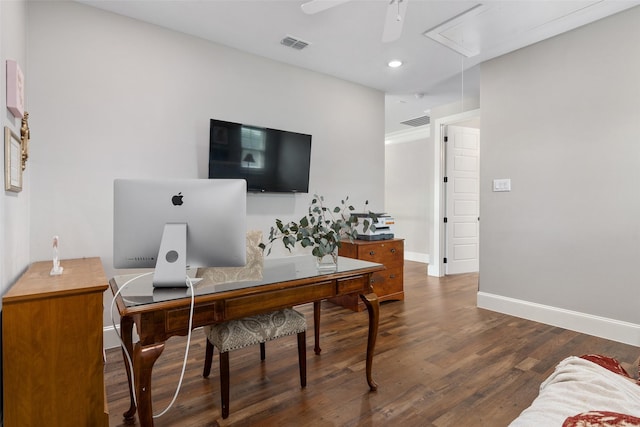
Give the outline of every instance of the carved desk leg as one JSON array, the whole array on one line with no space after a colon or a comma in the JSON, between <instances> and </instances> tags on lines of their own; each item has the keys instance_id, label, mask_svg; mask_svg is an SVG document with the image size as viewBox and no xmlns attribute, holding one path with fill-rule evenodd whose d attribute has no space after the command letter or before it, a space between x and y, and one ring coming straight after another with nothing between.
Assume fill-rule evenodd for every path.
<instances>
[{"instance_id":1,"label":"carved desk leg","mask_svg":"<svg viewBox=\"0 0 640 427\"><path fill-rule=\"evenodd\" d=\"M164 342L142 347L139 342L135 344L134 353L134 368L137 403L138 405L138 415L141 427L153 427L153 422L152 402L151 393L151 377L153 365L162 352L165 346Z\"/></svg>"},{"instance_id":2,"label":"carved desk leg","mask_svg":"<svg viewBox=\"0 0 640 427\"><path fill-rule=\"evenodd\" d=\"M319 355L321 351L319 344L320 338L320 315L321 301L314 301L313 306L314 304L314 332L315 344L314 351L316 355Z\"/></svg>"},{"instance_id":3,"label":"carved desk leg","mask_svg":"<svg viewBox=\"0 0 640 427\"><path fill-rule=\"evenodd\" d=\"M368 383L371 391L377 391L377 384L372 377L372 366L374 350L377 336L379 317L379 302L376 293L370 293L365 295L360 295L361 298L366 305L369 317L369 324L368 337L366 361L366 374Z\"/></svg>"},{"instance_id":4,"label":"carved desk leg","mask_svg":"<svg viewBox=\"0 0 640 427\"><path fill-rule=\"evenodd\" d=\"M129 356L132 357L133 353L132 333L133 323L133 319L130 317L123 317L120 324L121 328L121 337ZM128 380L130 397L130 408L123 414L124 420L133 420L136 410L135 402L132 385L130 366L128 362L127 353L126 355L124 347L122 350L125 367Z\"/></svg>"}]
</instances>

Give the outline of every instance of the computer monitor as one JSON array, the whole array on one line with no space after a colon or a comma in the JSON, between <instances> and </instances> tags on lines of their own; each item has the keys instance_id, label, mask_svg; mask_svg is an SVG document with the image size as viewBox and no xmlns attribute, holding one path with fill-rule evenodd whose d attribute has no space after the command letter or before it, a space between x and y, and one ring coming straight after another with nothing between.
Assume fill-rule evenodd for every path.
<instances>
[{"instance_id":1,"label":"computer monitor","mask_svg":"<svg viewBox=\"0 0 640 427\"><path fill-rule=\"evenodd\" d=\"M114 268L155 268L153 283L155 287L186 287L186 268L195 267L244 266L246 261L246 181L238 179L185 179L181 180L143 179L115 179L114 184Z\"/></svg>"}]
</instances>

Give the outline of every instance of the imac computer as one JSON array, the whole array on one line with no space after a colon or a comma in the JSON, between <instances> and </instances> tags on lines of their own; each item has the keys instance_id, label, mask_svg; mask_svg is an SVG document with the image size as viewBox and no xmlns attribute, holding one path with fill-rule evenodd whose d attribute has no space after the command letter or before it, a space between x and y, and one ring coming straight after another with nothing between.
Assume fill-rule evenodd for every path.
<instances>
[{"instance_id":1,"label":"imac computer","mask_svg":"<svg viewBox=\"0 0 640 427\"><path fill-rule=\"evenodd\" d=\"M114 268L154 268L153 287L186 287L187 268L200 267L245 266L246 250L246 181L239 179L185 179L181 180L141 179L115 179L114 187Z\"/></svg>"}]
</instances>

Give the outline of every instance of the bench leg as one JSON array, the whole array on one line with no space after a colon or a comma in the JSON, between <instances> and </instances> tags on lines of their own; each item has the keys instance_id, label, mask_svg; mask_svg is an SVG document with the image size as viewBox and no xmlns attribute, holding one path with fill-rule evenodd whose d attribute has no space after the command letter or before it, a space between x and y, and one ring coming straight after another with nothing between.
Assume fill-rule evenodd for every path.
<instances>
[{"instance_id":1,"label":"bench leg","mask_svg":"<svg viewBox=\"0 0 640 427\"><path fill-rule=\"evenodd\" d=\"M230 381L229 378L229 352L220 353L220 372L221 394L222 418L224 419L228 418L229 414Z\"/></svg>"},{"instance_id":2,"label":"bench leg","mask_svg":"<svg viewBox=\"0 0 640 427\"><path fill-rule=\"evenodd\" d=\"M210 374L211 368L214 349L214 347L207 338L206 340L205 356L205 360L203 372L203 377L208 378Z\"/></svg>"},{"instance_id":3,"label":"bench leg","mask_svg":"<svg viewBox=\"0 0 640 427\"><path fill-rule=\"evenodd\" d=\"M307 332L303 331L297 334L298 346L299 367L300 375L300 383L302 388L306 387L306 333Z\"/></svg>"}]
</instances>

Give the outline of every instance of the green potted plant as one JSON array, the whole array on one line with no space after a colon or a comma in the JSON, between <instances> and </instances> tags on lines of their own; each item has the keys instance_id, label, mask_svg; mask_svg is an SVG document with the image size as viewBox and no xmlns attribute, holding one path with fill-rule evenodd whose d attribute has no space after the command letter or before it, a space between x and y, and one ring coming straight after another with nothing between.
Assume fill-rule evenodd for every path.
<instances>
[{"instance_id":1,"label":"green potted plant","mask_svg":"<svg viewBox=\"0 0 640 427\"><path fill-rule=\"evenodd\" d=\"M282 241L286 249L290 251L298 242L303 248L312 247L312 255L316 256L318 268L324 270L335 270L337 266L338 250L343 239L348 239L352 242L358 235L356 228L362 220L363 231L374 229L377 221L377 215L368 211L365 217L353 215L354 207L348 204L348 197L342 200L340 204L331 210L325 206L323 196L314 195L307 214L298 221L293 221L286 223L277 218L275 227L271 227L266 244L262 243L259 245L264 251L268 246L267 255L271 253L272 243L278 240ZM367 200L365 206L369 205Z\"/></svg>"}]
</instances>

